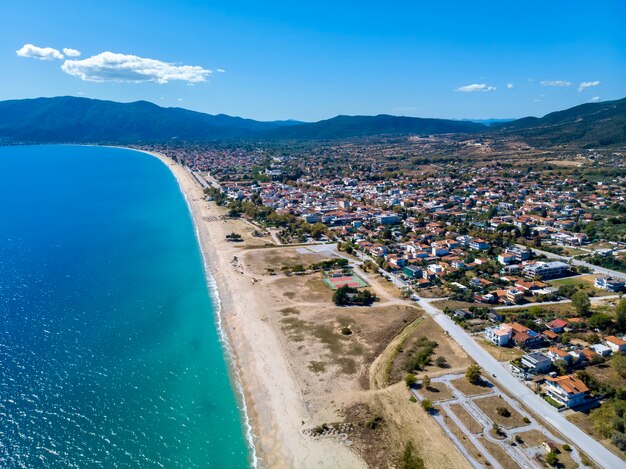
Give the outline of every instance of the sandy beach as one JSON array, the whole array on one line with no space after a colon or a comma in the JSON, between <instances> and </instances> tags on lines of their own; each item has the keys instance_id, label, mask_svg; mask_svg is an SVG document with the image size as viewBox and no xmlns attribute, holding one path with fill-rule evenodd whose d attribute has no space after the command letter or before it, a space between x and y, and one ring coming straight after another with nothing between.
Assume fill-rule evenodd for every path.
<instances>
[{"instance_id":1,"label":"sandy beach","mask_svg":"<svg viewBox=\"0 0 626 469\"><path fill-rule=\"evenodd\" d=\"M234 231L240 233L250 232L253 228L241 220L222 221L225 210L206 202L200 186L191 173L162 154L149 152L166 164L175 176L188 202L192 216L198 230L201 247L208 269L216 284L221 304L220 318L233 359L233 366L242 386L249 422L251 426L258 467L312 467L353 468L366 467L365 462L346 446L329 439L314 439L303 434L303 430L310 419L300 390L276 333L267 320L268 311L258 292L263 288L255 279L234 266L233 259L243 250L237 243L226 242L225 236Z\"/></svg>"}]
</instances>

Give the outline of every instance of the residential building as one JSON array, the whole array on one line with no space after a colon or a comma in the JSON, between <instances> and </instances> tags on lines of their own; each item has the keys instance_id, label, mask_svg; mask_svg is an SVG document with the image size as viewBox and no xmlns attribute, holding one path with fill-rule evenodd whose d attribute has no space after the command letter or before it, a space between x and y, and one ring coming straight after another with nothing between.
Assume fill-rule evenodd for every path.
<instances>
[{"instance_id":1,"label":"residential building","mask_svg":"<svg viewBox=\"0 0 626 469\"><path fill-rule=\"evenodd\" d=\"M573 375L568 375L564 376L560 376L555 378L549 377L546 378L546 392L548 396L569 408L582 404L585 400L589 390L585 384L579 379Z\"/></svg>"},{"instance_id":2,"label":"residential building","mask_svg":"<svg viewBox=\"0 0 626 469\"><path fill-rule=\"evenodd\" d=\"M621 280L606 276L599 276L595 278L594 283L595 287L601 289L612 292L616 292L620 291L624 289L626 283L622 280Z\"/></svg>"},{"instance_id":3,"label":"residential building","mask_svg":"<svg viewBox=\"0 0 626 469\"><path fill-rule=\"evenodd\" d=\"M521 359L521 364L529 373L536 374L545 373L549 371L552 365L552 362L549 357L541 353L535 352L536 353L525 354Z\"/></svg>"},{"instance_id":4,"label":"residential building","mask_svg":"<svg viewBox=\"0 0 626 469\"><path fill-rule=\"evenodd\" d=\"M505 324L501 324L500 326L487 328L485 331L486 338L493 343L498 346L504 346L509 344L513 335L513 331L509 325Z\"/></svg>"},{"instance_id":5,"label":"residential building","mask_svg":"<svg viewBox=\"0 0 626 469\"><path fill-rule=\"evenodd\" d=\"M542 279L547 279L561 277L569 270L569 265L560 261L553 261L547 262L539 261L531 264L527 264L523 269L523 274L528 278L533 278L538 277Z\"/></svg>"},{"instance_id":6,"label":"residential building","mask_svg":"<svg viewBox=\"0 0 626 469\"><path fill-rule=\"evenodd\" d=\"M626 352L626 341L622 339L615 336L608 336L604 338L605 344L611 349L613 353Z\"/></svg>"}]
</instances>

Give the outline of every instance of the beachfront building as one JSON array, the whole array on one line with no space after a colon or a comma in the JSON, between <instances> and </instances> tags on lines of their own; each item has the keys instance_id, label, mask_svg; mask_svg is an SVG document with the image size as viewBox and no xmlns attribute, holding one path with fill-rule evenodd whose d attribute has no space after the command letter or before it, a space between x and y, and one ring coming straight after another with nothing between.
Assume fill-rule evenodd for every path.
<instances>
[{"instance_id":1,"label":"beachfront building","mask_svg":"<svg viewBox=\"0 0 626 469\"><path fill-rule=\"evenodd\" d=\"M585 402L586 397L589 391L588 387L579 379L573 375L554 377L546 377L546 384L545 389L548 396L563 405L569 408L577 406Z\"/></svg>"}]
</instances>

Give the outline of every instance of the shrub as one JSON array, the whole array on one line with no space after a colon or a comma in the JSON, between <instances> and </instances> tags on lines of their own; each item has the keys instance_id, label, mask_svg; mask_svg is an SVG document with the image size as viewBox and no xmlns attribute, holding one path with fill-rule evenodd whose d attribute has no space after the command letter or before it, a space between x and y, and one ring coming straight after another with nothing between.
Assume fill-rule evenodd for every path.
<instances>
[{"instance_id":1,"label":"shrub","mask_svg":"<svg viewBox=\"0 0 626 469\"><path fill-rule=\"evenodd\" d=\"M498 407L496 410L499 415L505 417L510 417L511 415L511 413L508 408L504 407Z\"/></svg>"},{"instance_id":2,"label":"shrub","mask_svg":"<svg viewBox=\"0 0 626 469\"><path fill-rule=\"evenodd\" d=\"M381 416L374 416L366 423L366 427L370 429L374 430L378 428L383 424L384 420Z\"/></svg>"},{"instance_id":3,"label":"shrub","mask_svg":"<svg viewBox=\"0 0 626 469\"><path fill-rule=\"evenodd\" d=\"M405 382L408 387L413 387L417 383L417 379L416 376L410 373L408 373L405 378Z\"/></svg>"},{"instance_id":4,"label":"shrub","mask_svg":"<svg viewBox=\"0 0 626 469\"><path fill-rule=\"evenodd\" d=\"M563 450L567 452L571 452L572 451L571 447L567 444L563 444L563 447L562 445Z\"/></svg>"},{"instance_id":5,"label":"shrub","mask_svg":"<svg viewBox=\"0 0 626 469\"><path fill-rule=\"evenodd\" d=\"M432 411L433 410L433 406L432 402L428 399L423 399L421 402L421 404L422 408L428 412Z\"/></svg>"},{"instance_id":6,"label":"shrub","mask_svg":"<svg viewBox=\"0 0 626 469\"><path fill-rule=\"evenodd\" d=\"M350 335L352 334L352 330L349 327L345 326L346 327L343 327L341 331L343 335Z\"/></svg>"}]
</instances>

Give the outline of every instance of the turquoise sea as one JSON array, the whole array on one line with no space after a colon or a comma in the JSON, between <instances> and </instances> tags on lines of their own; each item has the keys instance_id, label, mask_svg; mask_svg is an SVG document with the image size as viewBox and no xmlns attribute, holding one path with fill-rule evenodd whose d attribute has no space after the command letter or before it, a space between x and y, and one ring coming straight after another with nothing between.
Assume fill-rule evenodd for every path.
<instances>
[{"instance_id":1,"label":"turquoise sea","mask_svg":"<svg viewBox=\"0 0 626 469\"><path fill-rule=\"evenodd\" d=\"M70 146L0 147L0 467L96 467L237 468L249 466L249 456L236 389L229 376L226 354L219 337L211 294L206 284L202 260L188 208L172 173L157 159L135 151L110 148Z\"/></svg>"}]
</instances>

